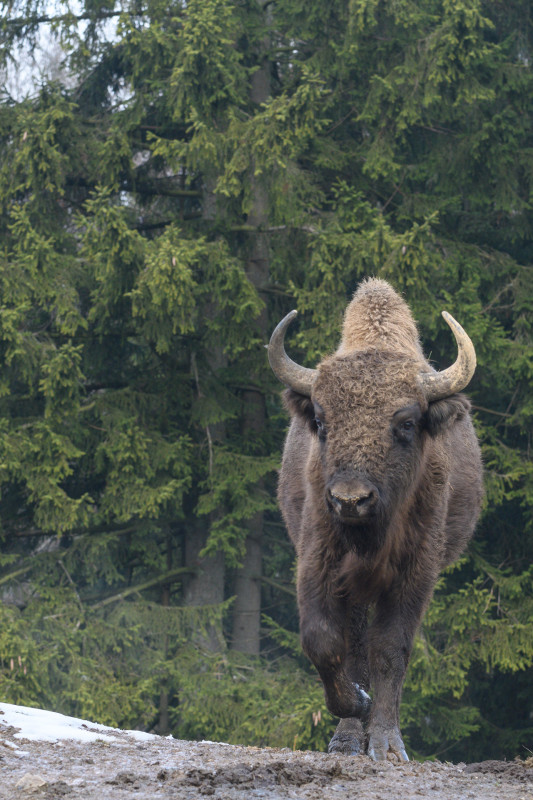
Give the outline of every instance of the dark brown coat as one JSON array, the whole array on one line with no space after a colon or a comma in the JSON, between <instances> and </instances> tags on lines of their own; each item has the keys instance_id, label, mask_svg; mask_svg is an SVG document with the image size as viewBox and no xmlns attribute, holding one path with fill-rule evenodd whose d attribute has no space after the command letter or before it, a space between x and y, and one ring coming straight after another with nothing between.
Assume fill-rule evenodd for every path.
<instances>
[{"instance_id":1,"label":"dark brown coat","mask_svg":"<svg viewBox=\"0 0 533 800\"><path fill-rule=\"evenodd\" d=\"M293 419L286 440L279 482L279 503L298 556L298 597L302 646L322 677L328 709L342 719L330 744L330 752L366 752L375 759L385 759L390 750L400 759L407 759L398 723L400 695L414 637L441 569L459 556L473 532L482 498L482 471L478 444L469 413L469 400L446 387L467 383L475 365L463 366L459 384L446 373L435 373L424 358L410 309L386 282L373 279L361 285L346 311L342 340L336 353L322 361L316 372L304 371L302 381L287 379L271 357L277 376L299 389L288 388L284 399ZM432 388L442 378L440 394Z\"/></svg>"}]
</instances>

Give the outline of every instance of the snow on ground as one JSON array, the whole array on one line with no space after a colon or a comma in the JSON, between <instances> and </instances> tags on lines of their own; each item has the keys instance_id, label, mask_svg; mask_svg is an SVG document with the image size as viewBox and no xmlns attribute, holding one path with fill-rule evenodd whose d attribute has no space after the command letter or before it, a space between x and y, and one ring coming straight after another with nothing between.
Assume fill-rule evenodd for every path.
<instances>
[{"instance_id":1,"label":"snow on ground","mask_svg":"<svg viewBox=\"0 0 533 800\"><path fill-rule=\"evenodd\" d=\"M124 731L92 722L63 715L55 712L4 703L0 703L0 735L3 727L10 726L20 729L14 738L38 741L56 742L62 740L74 740L88 742L92 742L98 739L105 739L109 741L118 741L115 734L126 733L138 740L153 739L155 735L139 731Z\"/></svg>"}]
</instances>

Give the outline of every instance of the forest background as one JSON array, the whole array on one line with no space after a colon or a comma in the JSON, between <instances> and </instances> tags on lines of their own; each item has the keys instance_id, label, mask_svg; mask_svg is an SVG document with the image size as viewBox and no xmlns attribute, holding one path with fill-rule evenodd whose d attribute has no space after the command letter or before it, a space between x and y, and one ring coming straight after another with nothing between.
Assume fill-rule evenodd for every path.
<instances>
[{"instance_id":1,"label":"forest background","mask_svg":"<svg viewBox=\"0 0 533 800\"><path fill-rule=\"evenodd\" d=\"M485 461L486 499L482 520L466 556L442 577L414 648L402 703L402 723L411 756L461 760L530 755L533 744L533 559L531 425L533 414L533 262L532 27L530 2L461 0L88 0L76 4L10 0L2 3L0 45L5 76L19 76L19 93L3 89L0 108L0 538L0 696L7 702L30 704L114 725L245 744L324 748L334 727L317 678L299 650L293 577L294 559L275 502L276 471L287 421L263 346L279 318L296 306L300 321L288 345L294 358L310 366L336 346L344 305L363 276L383 276L405 295L419 323L425 349L439 368L455 359L454 343L439 314L444 307L463 324L476 345L479 367L469 389ZM56 64L32 84L24 65L46 30Z\"/></svg>"}]
</instances>

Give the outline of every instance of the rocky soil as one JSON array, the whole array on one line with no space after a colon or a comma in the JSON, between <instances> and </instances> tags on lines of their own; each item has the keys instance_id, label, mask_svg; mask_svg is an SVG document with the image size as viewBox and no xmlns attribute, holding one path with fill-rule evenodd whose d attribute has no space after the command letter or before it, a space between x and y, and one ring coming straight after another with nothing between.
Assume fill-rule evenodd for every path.
<instances>
[{"instance_id":1,"label":"rocky soil","mask_svg":"<svg viewBox=\"0 0 533 800\"><path fill-rule=\"evenodd\" d=\"M215 800L240 800L286 798L317 800L351 800L409 800L423 797L435 800L449 800L473 798L477 800L533 800L533 758L523 762L489 761L477 764L415 763L375 763L366 757L331 756L321 753L234 746L205 742L190 742L154 737L140 742L127 733L114 731L88 743L67 740L55 743L15 738L16 727L2 727L0 734L0 800L14 800L27 797L37 800L56 800L74 798L86 800L129 800L133 798L160 798L164 800L190 800L209 797Z\"/></svg>"}]
</instances>

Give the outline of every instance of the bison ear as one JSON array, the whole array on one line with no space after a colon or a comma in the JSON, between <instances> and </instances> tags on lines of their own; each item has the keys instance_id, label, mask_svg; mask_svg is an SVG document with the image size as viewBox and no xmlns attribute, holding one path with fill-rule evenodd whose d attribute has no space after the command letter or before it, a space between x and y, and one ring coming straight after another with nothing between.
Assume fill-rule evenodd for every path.
<instances>
[{"instance_id":1,"label":"bison ear","mask_svg":"<svg viewBox=\"0 0 533 800\"><path fill-rule=\"evenodd\" d=\"M455 422L463 418L469 411L471 406L467 397L461 394L456 394L447 398L430 403L425 416L425 426L431 436L434 437L450 428Z\"/></svg>"},{"instance_id":2,"label":"bison ear","mask_svg":"<svg viewBox=\"0 0 533 800\"><path fill-rule=\"evenodd\" d=\"M304 418L309 423L313 422L315 415L314 405L311 399L307 396L301 394L291 389L286 389L283 393L283 399L285 407L292 416L299 416Z\"/></svg>"}]
</instances>

